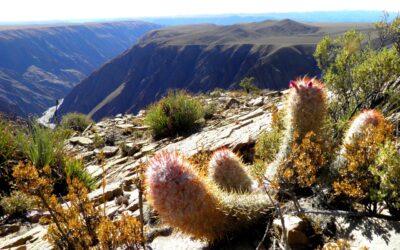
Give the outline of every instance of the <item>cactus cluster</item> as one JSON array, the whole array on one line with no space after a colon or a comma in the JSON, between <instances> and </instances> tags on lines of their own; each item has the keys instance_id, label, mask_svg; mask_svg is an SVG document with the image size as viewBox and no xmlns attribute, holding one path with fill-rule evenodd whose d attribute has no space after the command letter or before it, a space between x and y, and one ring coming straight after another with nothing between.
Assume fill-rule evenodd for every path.
<instances>
[{"instance_id":1,"label":"cactus cluster","mask_svg":"<svg viewBox=\"0 0 400 250\"><path fill-rule=\"evenodd\" d=\"M178 152L162 152L156 155L150 162L146 173L147 199L164 221L183 232L196 238L211 241L217 240L237 230L250 225L260 218L274 206L263 192L253 186L254 182L247 172L239 157L227 149L221 149L214 152L208 164L208 176L200 175L185 157ZM323 140L323 128L327 111L326 93L322 83L315 78L304 77L290 82L290 89L286 103L286 121L284 139L276 160L268 166L265 174L267 178L274 178L280 174L277 170L289 155L294 144L302 141L311 132ZM363 130L368 124L377 125L385 119L379 112L372 110L366 110L354 119L344 139L340 155L345 153L345 144L354 143L356 138L362 136Z\"/></svg>"},{"instance_id":2,"label":"cactus cluster","mask_svg":"<svg viewBox=\"0 0 400 250\"><path fill-rule=\"evenodd\" d=\"M219 239L236 230L250 225L265 214L271 206L263 193L251 192L251 179L244 170L238 157L231 151L224 149L214 153L209 166L211 174L208 178L200 176L182 154L175 152L162 152L158 154L150 161L146 175L148 200L165 222L196 238L212 241ZM234 177L238 184L228 180L223 175Z\"/></svg>"}]
</instances>

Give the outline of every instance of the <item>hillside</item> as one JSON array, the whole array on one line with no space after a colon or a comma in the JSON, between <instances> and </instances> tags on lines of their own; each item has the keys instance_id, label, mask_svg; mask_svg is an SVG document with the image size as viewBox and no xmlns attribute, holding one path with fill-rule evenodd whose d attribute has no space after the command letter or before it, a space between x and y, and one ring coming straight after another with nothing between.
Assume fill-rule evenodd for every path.
<instances>
[{"instance_id":1,"label":"hillside","mask_svg":"<svg viewBox=\"0 0 400 250\"><path fill-rule=\"evenodd\" d=\"M192 92L210 91L216 88L234 89L238 87L238 83L245 77L252 76L256 78L255 84L260 88L279 89L285 88L290 80L298 76L307 74L312 76L320 73L313 58L313 53L317 42L326 34L336 36L351 28L366 30L371 27L367 24L318 24L308 25L287 19L280 21L266 21L257 23L239 24L226 26L210 25L193 25L172 27L156 30L148 33L132 48L106 64L76 86L66 98L59 111L64 114L75 111L85 113L98 120L103 117L128 112L136 112L164 95L169 88L184 88Z\"/></svg>"},{"instance_id":2,"label":"hillside","mask_svg":"<svg viewBox=\"0 0 400 250\"><path fill-rule=\"evenodd\" d=\"M128 22L92 23L80 24L58 24L43 26L0 26L0 111L25 116L29 114L39 114L49 107L54 105L56 99L63 98L75 85L108 60L121 53L128 48L144 33L159 26L144 22L130 21Z\"/></svg>"},{"instance_id":3,"label":"hillside","mask_svg":"<svg viewBox=\"0 0 400 250\"><path fill-rule=\"evenodd\" d=\"M147 166L149 160L159 153L177 150L193 161L203 163L221 147L228 148L240 154L243 160L249 164L253 161L255 143L261 139L264 130L270 131L273 110L271 106L275 105L280 108L286 107L283 101L287 98L288 91L262 91L258 94L241 94L227 91L216 97L207 95L195 97L203 103L211 104L216 107L212 118L206 120L203 128L188 137L165 138L161 140L152 139L149 127L142 125L146 113L122 115L108 118L90 126L82 133L76 132L65 144L64 149L67 154L83 161L85 169L100 183L103 177L107 184L105 190L100 186L90 192L89 197L97 209L105 209L107 216L116 220L123 214L138 218L144 214L146 244L154 250L165 249L193 249L197 250L212 249L256 249L257 245L264 249L272 249L275 243L281 241L280 235L277 231L281 222L278 213L267 213L261 224L255 223L244 232L238 232L226 239L220 240L216 246L204 240L197 240L165 222L150 204L146 196L142 196L136 185L143 163ZM352 250L364 246L373 249L396 249L400 241L400 221L384 214L376 216L340 208L325 204L319 196L315 195L293 196L301 210L310 212L305 215L294 208L292 197L286 199L283 203L285 223L288 227L290 239L298 249L322 249L310 247L310 242L322 245L329 242L333 245L337 238L344 239ZM47 211L32 209L24 214L24 219L10 219L0 226L0 249L18 249L22 248L33 249L52 249L51 244L43 238L50 225L39 222L39 218L50 218ZM142 205L140 202L141 197L145 198ZM100 155L104 156L103 160L99 161ZM266 220L273 226L268 227ZM246 165L249 169L255 165ZM102 139L104 145L98 144ZM186 180L177 183L188 183ZM320 241L322 235L325 241ZM266 194L262 199L267 199ZM267 240L262 240L267 235ZM183 198L180 203L184 203Z\"/></svg>"}]
</instances>

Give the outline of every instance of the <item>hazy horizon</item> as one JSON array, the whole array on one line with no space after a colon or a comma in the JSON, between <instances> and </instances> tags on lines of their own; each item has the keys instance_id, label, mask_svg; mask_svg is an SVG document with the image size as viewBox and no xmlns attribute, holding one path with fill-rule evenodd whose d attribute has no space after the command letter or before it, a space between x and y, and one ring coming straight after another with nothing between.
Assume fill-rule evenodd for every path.
<instances>
[{"instance_id":1,"label":"hazy horizon","mask_svg":"<svg viewBox=\"0 0 400 250\"><path fill-rule=\"evenodd\" d=\"M39 0L35 1L27 0L5 0L0 11L0 23L18 23L41 22L73 21L86 20L139 19L154 18L176 18L195 17L245 15L258 15L286 13L322 12L343 11L385 11L396 13L400 12L400 1L388 0L375 1L347 0L336 0L334 5L329 4L325 1L305 0L301 1L295 0L248 0L244 3L240 1L216 0L187 0L183 2L179 0L149 0L142 2L127 0L115 0L111 1L103 0L87 0L83 1L75 0Z\"/></svg>"}]
</instances>

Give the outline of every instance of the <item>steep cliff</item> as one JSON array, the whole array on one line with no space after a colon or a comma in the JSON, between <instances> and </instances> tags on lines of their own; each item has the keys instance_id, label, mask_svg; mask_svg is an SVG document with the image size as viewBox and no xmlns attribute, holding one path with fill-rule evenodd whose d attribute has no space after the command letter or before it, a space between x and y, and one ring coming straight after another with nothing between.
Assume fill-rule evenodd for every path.
<instances>
[{"instance_id":1,"label":"steep cliff","mask_svg":"<svg viewBox=\"0 0 400 250\"><path fill-rule=\"evenodd\" d=\"M284 20L225 26L203 25L180 26L156 30L148 33L132 48L108 63L77 85L65 99L60 109L63 114L74 111L86 113L98 120L104 117L126 112L136 112L164 95L169 88L184 88L192 92L208 91L217 88L236 88L243 77L252 76L256 78L255 84L260 88L279 89L285 88L290 80L300 75L306 74L313 76L320 73L313 58L316 43L325 35L329 34L334 36L354 27L361 29L369 29L368 25L358 26L351 24L331 24L311 25L295 22L291 20Z\"/></svg>"},{"instance_id":2,"label":"steep cliff","mask_svg":"<svg viewBox=\"0 0 400 250\"><path fill-rule=\"evenodd\" d=\"M159 27L158 25L142 22L129 21L125 22L92 23L82 24L63 24L47 26L34 26L8 27L0 26L0 103L5 104L0 106L0 111L25 116L29 114L38 114L54 104L56 99L64 97L71 88L108 60L128 49L139 37L149 30Z\"/></svg>"}]
</instances>

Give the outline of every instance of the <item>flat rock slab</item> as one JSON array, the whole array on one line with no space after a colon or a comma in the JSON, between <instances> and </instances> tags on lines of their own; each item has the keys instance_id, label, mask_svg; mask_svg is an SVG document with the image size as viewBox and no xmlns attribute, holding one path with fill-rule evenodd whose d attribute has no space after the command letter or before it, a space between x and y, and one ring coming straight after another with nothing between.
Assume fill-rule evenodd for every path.
<instances>
[{"instance_id":1,"label":"flat rock slab","mask_svg":"<svg viewBox=\"0 0 400 250\"><path fill-rule=\"evenodd\" d=\"M73 137L69 139L69 142L72 144L76 144L80 145L85 146L89 145L93 143L93 139L92 141L90 138L78 136L79 137Z\"/></svg>"},{"instance_id":2,"label":"flat rock slab","mask_svg":"<svg viewBox=\"0 0 400 250\"><path fill-rule=\"evenodd\" d=\"M132 128L135 126L132 124L120 124L116 125L117 128L122 129L127 129Z\"/></svg>"},{"instance_id":3,"label":"flat rock slab","mask_svg":"<svg viewBox=\"0 0 400 250\"><path fill-rule=\"evenodd\" d=\"M234 149L239 149L242 145L246 145L250 143L254 143L261 133L265 130L270 128L271 118L271 114L268 112L264 112L261 108L249 113L241 116L236 119L236 121L224 126L215 128L215 129L204 130L178 142L166 146L164 149L170 151L178 150L189 157L197 153L202 149L213 151L221 147L226 147Z\"/></svg>"},{"instance_id":4,"label":"flat rock slab","mask_svg":"<svg viewBox=\"0 0 400 250\"><path fill-rule=\"evenodd\" d=\"M339 229L338 235L343 236L340 238L348 239L352 248L357 249L360 247L366 247L369 249L377 249L381 250L385 249L396 250L400 250L400 221L390 221L383 219L365 217L363 218L352 219L344 217L337 218L336 223Z\"/></svg>"},{"instance_id":5,"label":"flat rock slab","mask_svg":"<svg viewBox=\"0 0 400 250\"><path fill-rule=\"evenodd\" d=\"M35 227L30 230L19 235L16 232L16 235L12 234L0 239L0 249L7 249L16 247L20 247L28 243L30 243L31 244L37 242L35 241L42 242L42 238L46 232L47 228L39 225ZM43 241L44 245L45 244L47 243L47 247L43 249L50 249L50 247L48 243L47 242Z\"/></svg>"},{"instance_id":6,"label":"flat rock slab","mask_svg":"<svg viewBox=\"0 0 400 250\"><path fill-rule=\"evenodd\" d=\"M119 147L115 146L105 146L104 148L100 149L96 149L95 152L97 154L101 154L99 153L103 152L103 155L107 158L109 158L116 155L119 149Z\"/></svg>"},{"instance_id":7,"label":"flat rock slab","mask_svg":"<svg viewBox=\"0 0 400 250\"><path fill-rule=\"evenodd\" d=\"M192 240L187 236L174 234L166 237L156 237L150 245L151 249L156 250L172 250L170 249L177 250L201 250L207 247L207 243L199 241Z\"/></svg>"},{"instance_id":8,"label":"flat rock slab","mask_svg":"<svg viewBox=\"0 0 400 250\"><path fill-rule=\"evenodd\" d=\"M120 188L120 183L110 183L112 184L107 184L104 191L104 196L106 201L109 201L113 199L118 196L122 195L123 193L121 186ZM99 204L103 202L103 188L101 187L89 193L89 197L95 204Z\"/></svg>"}]
</instances>

